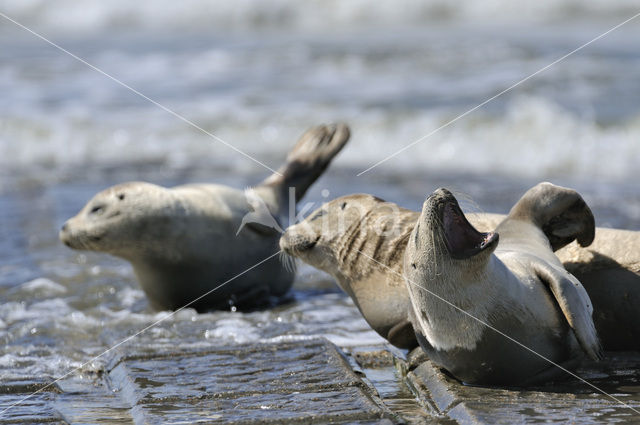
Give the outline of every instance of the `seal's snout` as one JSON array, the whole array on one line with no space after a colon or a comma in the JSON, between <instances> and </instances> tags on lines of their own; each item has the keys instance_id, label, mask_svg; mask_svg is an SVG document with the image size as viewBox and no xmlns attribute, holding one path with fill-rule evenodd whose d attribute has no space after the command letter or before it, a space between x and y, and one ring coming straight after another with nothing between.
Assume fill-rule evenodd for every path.
<instances>
[{"instance_id":1,"label":"seal's snout","mask_svg":"<svg viewBox=\"0 0 640 425\"><path fill-rule=\"evenodd\" d=\"M448 189L444 188L440 188L435 191L434 192L432 196L436 196L437 198L444 199L454 198L455 199L453 195Z\"/></svg>"},{"instance_id":2,"label":"seal's snout","mask_svg":"<svg viewBox=\"0 0 640 425\"><path fill-rule=\"evenodd\" d=\"M430 209L438 208L442 213L442 208L446 202L451 202L457 204L457 200L450 191L445 188L439 188L432 193L425 201L423 205L423 211L432 210Z\"/></svg>"},{"instance_id":3,"label":"seal's snout","mask_svg":"<svg viewBox=\"0 0 640 425\"><path fill-rule=\"evenodd\" d=\"M293 255L312 249L316 245L320 238L320 236L315 237L311 237L311 235L306 235L299 232L292 228L288 228L280 239L279 244L280 248L287 253Z\"/></svg>"},{"instance_id":4,"label":"seal's snout","mask_svg":"<svg viewBox=\"0 0 640 425\"><path fill-rule=\"evenodd\" d=\"M296 250L297 241L300 237L295 230L291 230L289 227L282 235L279 241L279 246L284 252L288 254L293 255Z\"/></svg>"},{"instance_id":5,"label":"seal's snout","mask_svg":"<svg viewBox=\"0 0 640 425\"><path fill-rule=\"evenodd\" d=\"M282 235L279 241L279 246L281 250L289 254L291 253L290 249L290 239L289 232L285 231Z\"/></svg>"},{"instance_id":6,"label":"seal's snout","mask_svg":"<svg viewBox=\"0 0 640 425\"><path fill-rule=\"evenodd\" d=\"M59 237L60 241L64 243L67 247L72 247L71 240L71 234L69 222L67 220L62 226L59 233Z\"/></svg>"}]
</instances>

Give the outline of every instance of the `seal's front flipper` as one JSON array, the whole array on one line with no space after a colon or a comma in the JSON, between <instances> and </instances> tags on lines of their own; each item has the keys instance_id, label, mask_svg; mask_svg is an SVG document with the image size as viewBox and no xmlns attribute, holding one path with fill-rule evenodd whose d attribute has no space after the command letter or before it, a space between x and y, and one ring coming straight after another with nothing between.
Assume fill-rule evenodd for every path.
<instances>
[{"instance_id":1,"label":"seal's front flipper","mask_svg":"<svg viewBox=\"0 0 640 425\"><path fill-rule=\"evenodd\" d=\"M269 304L269 298L271 291L268 284L258 284L242 292L236 292L230 296L227 302L229 308L233 311L234 307L240 310L248 311L252 309L261 307Z\"/></svg>"},{"instance_id":2,"label":"seal's front flipper","mask_svg":"<svg viewBox=\"0 0 640 425\"><path fill-rule=\"evenodd\" d=\"M295 198L297 203L303 197L307 190L327 168L331 161L344 146L350 137L350 131L346 124L317 125L305 132L287 156L287 162L279 169L277 174L273 174L262 183L264 185L281 187L286 195L290 187L295 188Z\"/></svg>"},{"instance_id":3,"label":"seal's front flipper","mask_svg":"<svg viewBox=\"0 0 640 425\"><path fill-rule=\"evenodd\" d=\"M572 275L564 269L545 263L534 263L533 266L536 273L541 282L548 286L568 323L572 329L580 345L590 358L597 360L602 359L602 350L592 317L593 309L591 301L586 291L580 282Z\"/></svg>"},{"instance_id":4,"label":"seal's front flipper","mask_svg":"<svg viewBox=\"0 0 640 425\"><path fill-rule=\"evenodd\" d=\"M576 239L581 246L587 246L591 244L595 236L595 222L592 212L580 194L574 190L543 182L528 190L514 206L509 213L509 218L530 220L544 232L550 242L552 249L556 251Z\"/></svg>"}]
</instances>

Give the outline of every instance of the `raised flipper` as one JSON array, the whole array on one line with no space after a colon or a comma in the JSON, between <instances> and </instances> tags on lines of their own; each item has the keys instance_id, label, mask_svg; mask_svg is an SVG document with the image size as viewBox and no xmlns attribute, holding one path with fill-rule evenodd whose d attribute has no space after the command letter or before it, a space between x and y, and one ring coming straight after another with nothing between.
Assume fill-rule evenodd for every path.
<instances>
[{"instance_id":1,"label":"raised flipper","mask_svg":"<svg viewBox=\"0 0 640 425\"><path fill-rule=\"evenodd\" d=\"M336 124L315 126L305 132L287 156L287 162L275 173L260 184L280 188L287 198L289 188L295 188L295 197L296 203L303 197L307 190L320 176L329 165L332 159L337 155L347 142L350 136L350 132L347 124Z\"/></svg>"},{"instance_id":2,"label":"raised flipper","mask_svg":"<svg viewBox=\"0 0 640 425\"><path fill-rule=\"evenodd\" d=\"M593 309L589 296L583 286L575 277L565 270L547 263L533 263L534 270L541 281L547 285L555 298L569 325L572 329L580 345L590 358L598 361L602 356L602 350L592 317Z\"/></svg>"},{"instance_id":3,"label":"raised flipper","mask_svg":"<svg viewBox=\"0 0 640 425\"><path fill-rule=\"evenodd\" d=\"M574 190L551 184L547 182L543 182L528 190L514 206L509 213L509 218L531 221L545 233L554 252L575 240L583 247L591 244L595 236L595 221L592 212L580 194Z\"/></svg>"}]
</instances>

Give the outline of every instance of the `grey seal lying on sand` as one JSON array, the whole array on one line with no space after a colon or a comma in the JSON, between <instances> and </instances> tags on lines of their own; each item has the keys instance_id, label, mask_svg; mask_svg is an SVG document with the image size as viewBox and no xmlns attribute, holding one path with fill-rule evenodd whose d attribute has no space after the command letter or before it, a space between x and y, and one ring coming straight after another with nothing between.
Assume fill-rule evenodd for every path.
<instances>
[{"instance_id":1,"label":"grey seal lying on sand","mask_svg":"<svg viewBox=\"0 0 640 425\"><path fill-rule=\"evenodd\" d=\"M340 286L352 299L372 328L391 343L402 348L414 348L417 343L408 315L411 307L403 278L403 259L410 235L421 213L402 208L371 195L359 194L340 197L324 204L301 222L288 228L279 244L285 251L311 265L332 275ZM640 304L640 232L601 228L596 228L596 238L588 249L579 246L575 241L562 248L572 231L570 224L580 212L583 201L576 196L577 208L568 208L563 215L550 219L543 229L564 266L583 283L593 303L595 323L605 350L640 350L640 312L636 306ZM473 214L466 214L470 222L481 231L493 230L506 216L501 214ZM533 188L531 194L550 200L560 194L565 200L564 190L556 190L557 186L543 183ZM574 225L585 221L578 220Z\"/></svg>"},{"instance_id":2,"label":"grey seal lying on sand","mask_svg":"<svg viewBox=\"0 0 640 425\"><path fill-rule=\"evenodd\" d=\"M346 143L350 134L346 124L316 126L304 133L288 156L287 161L279 170L252 189L250 197L241 190L214 184L192 184L168 188L142 182L132 182L113 186L95 195L77 215L66 222L60 232L60 240L71 248L109 253L130 262L143 289L154 307L160 309L177 309L219 286L214 292L191 305L199 310L227 308L232 304L241 308L264 304L270 296L280 296L287 292L293 282L294 272L283 266L278 258L271 258L251 270L247 270L279 251L277 224L281 225L288 215L289 188L295 188L295 201L298 202ZM256 214L268 220L246 220Z\"/></svg>"},{"instance_id":3,"label":"grey seal lying on sand","mask_svg":"<svg viewBox=\"0 0 640 425\"><path fill-rule=\"evenodd\" d=\"M559 259L554 255L551 242L541 229L559 217L576 201L570 192L561 197L554 196L550 203L542 195L550 190L528 192L515 206L494 232L480 233L469 223L452 194L445 189L439 189L426 199L417 223L410 235L404 258L404 274L413 309L412 320L419 344L431 360L465 383L488 385L524 385L550 372L560 371L551 362L563 364L586 355L595 360L601 358L601 348L592 316L593 309L586 291L578 280L564 269ZM563 223L559 244L575 236L581 245L589 245L593 240L595 229L593 218L585 204L574 219Z\"/></svg>"}]
</instances>

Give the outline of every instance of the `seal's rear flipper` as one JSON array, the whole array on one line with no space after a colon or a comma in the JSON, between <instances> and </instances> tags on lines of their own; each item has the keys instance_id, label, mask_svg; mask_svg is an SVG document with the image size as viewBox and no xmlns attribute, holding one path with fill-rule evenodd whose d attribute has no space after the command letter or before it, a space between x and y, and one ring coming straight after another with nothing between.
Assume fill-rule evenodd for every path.
<instances>
[{"instance_id":1,"label":"seal's rear flipper","mask_svg":"<svg viewBox=\"0 0 640 425\"><path fill-rule=\"evenodd\" d=\"M337 153L344 147L350 136L350 131L346 124L317 125L305 132L287 157L287 162L277 171L280 175L274 174L265 180L262 185L279 186L284 190L283 194L288 193L289 186L295 188L295 198L297 203L303 197L307 190L324 171Z\"/></svg>"},{"instance_id":2,"label":"seal's rear flipper","mask_svg":"<svg viewBox=\"0 0 640 425\"><path fill-rule=\"evenodd\" d=\"M591 244L595 235L595 221L592 212L580 194L574 190L543 182L528 190L514 206L509 213L509 218L530 220L539 227L546 235L554 252L576 239L581 246L587 246Z\"/></svg>"}]
</instances>

